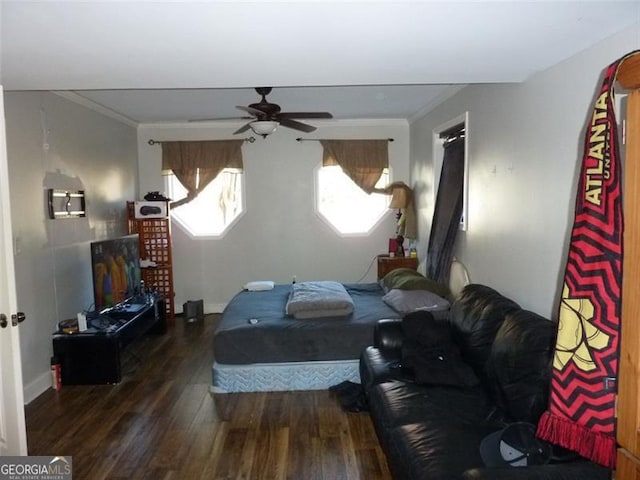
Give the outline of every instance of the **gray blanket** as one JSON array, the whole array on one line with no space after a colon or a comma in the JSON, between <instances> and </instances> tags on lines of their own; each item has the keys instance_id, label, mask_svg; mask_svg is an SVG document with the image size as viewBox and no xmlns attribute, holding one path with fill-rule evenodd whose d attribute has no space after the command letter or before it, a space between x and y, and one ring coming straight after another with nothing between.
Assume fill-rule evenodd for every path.
<instances>
[{"instance_id":1,"label":"gray blanket","mask_svg":"<svg viewBox=\"0 0 640 480\"><path fill-rule=\"evenodd\" d=\"M314 282L304 282L293 284L289 298L285 308L287 314L293 316L297 319L336 316L345 316L353 313L353 300L342 284L334 281L318 281Z\"/></svg>"}]
</instances>

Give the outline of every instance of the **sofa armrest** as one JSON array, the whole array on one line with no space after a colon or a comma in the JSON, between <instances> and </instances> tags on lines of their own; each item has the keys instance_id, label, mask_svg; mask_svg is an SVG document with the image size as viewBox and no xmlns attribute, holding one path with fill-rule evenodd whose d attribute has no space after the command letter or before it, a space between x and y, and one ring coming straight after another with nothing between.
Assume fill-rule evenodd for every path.
<instances>
[{"instance_id":1,"label":"sofa armrest","mask_svg":"<svg viewBox=\"0 0 640 480\"><path fill-rule=\"evenodd\" d=\"M402 320L398 319L384 319L377 322L374 328L374 332L373 345L382 350L393 350L400 351L404 340L404 334L402 328Z\"/></svg>"},{"instance_id":2,"label":"sofa armrest","mask_svg":"<svg viewBox=\"0 0 640 480\"><path fill-rule=\"evenodd\" d=\"M522 467L484 468L476 468L468 470L464 473L462 478L465 480L583 480L587 479L592 480L608 480L612 477L610 470L592 463L586 462L573 462Z\"/></svg>"}]
</instances>

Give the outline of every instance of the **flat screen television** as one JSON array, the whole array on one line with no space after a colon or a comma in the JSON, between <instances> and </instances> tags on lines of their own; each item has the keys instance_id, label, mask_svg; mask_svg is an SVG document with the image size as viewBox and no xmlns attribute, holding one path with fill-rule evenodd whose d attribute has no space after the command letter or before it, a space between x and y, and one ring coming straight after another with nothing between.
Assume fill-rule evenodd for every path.
<instances>
[{"instance_id":1,"label":"flat screen television","mask_svg":"<svg viewBox=\"0 0 640 480\"><path fill-rule=\"evenodd\" d=\"M91 243L91 261L94 296L94 306L96 312L101 312L108 308L119 304L138 293L141 278L138 235L136 234Z\"/></svg>"}]
</instances>

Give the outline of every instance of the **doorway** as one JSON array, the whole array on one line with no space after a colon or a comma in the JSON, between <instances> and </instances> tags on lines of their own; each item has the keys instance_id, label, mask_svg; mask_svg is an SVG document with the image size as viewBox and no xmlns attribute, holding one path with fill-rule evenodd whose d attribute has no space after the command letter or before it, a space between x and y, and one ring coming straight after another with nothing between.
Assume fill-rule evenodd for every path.
<instances>
[{"instance_id":1,"label":"doorway","mask_svg":"<svg viewBox=\"0 0 640 480\"><path fill-rule=\"evenodd\" d=\"M427 252L426 273L429 278L439 283L448 284L449 276L455 243L459 230L465 230L468 222L467 182L468 170L467 162L468 140L467 129L468 113L453 120L433 131L434 159L434 185L438 185L434 190L434 208Z\"/></svg>"},{"instance_id":2,"label":"doorway","mask_svg":"<svg viewBox=\"0 0 640 480\"><path fill-rule=\"evenodd\" d=\"M6 140L4 97L2 86L0 86L0 350L2 354L0 358L0 455L27 455L27 450L20 343L17 315L17 300L13 251L13 241L11 217Z\"/></svg>"}]
</instances>

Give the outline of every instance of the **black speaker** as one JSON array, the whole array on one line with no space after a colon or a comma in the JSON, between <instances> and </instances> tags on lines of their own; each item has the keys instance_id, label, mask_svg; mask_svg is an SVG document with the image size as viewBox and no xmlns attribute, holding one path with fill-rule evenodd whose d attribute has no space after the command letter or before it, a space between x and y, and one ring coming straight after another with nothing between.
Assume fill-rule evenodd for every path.
<instances>
[{"instance_id":1,"label":"black speaker","mask_svg":"<svg viewBox=\"0 0 640 480\"><path fill-rule=\"evenodd\" d=\"M188 301L183 304L183 313L185 320L189 323L195 322L204 319L203 304L203 299L194 301Z\"/></svg>"}]
</instances>

